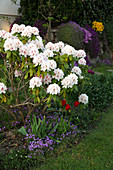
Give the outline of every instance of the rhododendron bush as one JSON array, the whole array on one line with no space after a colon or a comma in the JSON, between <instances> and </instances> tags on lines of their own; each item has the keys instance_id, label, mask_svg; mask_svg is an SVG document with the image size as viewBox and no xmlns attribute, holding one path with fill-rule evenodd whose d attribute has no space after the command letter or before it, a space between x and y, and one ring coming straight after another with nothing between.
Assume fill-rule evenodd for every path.
<instances>
[{"instance_id":1,"label":"rhododendron bush","mask_svg":"<svg viewBox=\"0 0 113 170\"><path fill-rule=\"evenodd\" d=\"M35 107L39 107L40 113L44 113L48 107L51 107L51 101L58 102L61 106L61 100L66 99L66 92L74 90L78 93L78 87L79 83L83 82L84 76L84 72L87 71L87 67L86 62L84 58L86 54L84 50L76 50L71 46L66 44L66 45L62 42L55 43L49 42L44 46L43 41L39 34L39 30L35 27L14 24L12 28L11 33L9 33L3 30L0 31L0 51L2 54L3 64L0 69L3 74L0 80L0 99L1 101L0 108L8 110L16 120L17 118L12 111L12 109L17 107L24 124L26 118L30 115ZM85 94L80 94L77 100L82 104L88 104L88 96ZM22 111L22 106L26 105L29 110L26 116ZM74 66L74 61L78 62L78 66Z\"/></svg>"}]
</instances>

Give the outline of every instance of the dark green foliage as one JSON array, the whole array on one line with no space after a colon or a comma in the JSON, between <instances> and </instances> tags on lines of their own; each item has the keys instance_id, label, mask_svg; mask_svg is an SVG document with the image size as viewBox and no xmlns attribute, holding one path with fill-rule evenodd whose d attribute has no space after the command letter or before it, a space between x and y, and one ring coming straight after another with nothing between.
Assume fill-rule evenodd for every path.
<instances>
[{"instance_id":1,"label":"dark green foliage","mask_svg":"<svg viewBox=\"0 0 113 170\"><path fill-rule=\"evenodd\" d=\"M112 18L110 17L107 18L107 23L105 23L105 29L107 36L108 43L112 51L113 51L113 15Z\"/></svg>"},{"instance_id":2,"label":"dark green foliage","mask_svg":"<svg viewBox=\"0 0 113 170\"><path fill-rule=\"evenodd\" d=\"M82 8L83 12L83 14L84 15L80 16L79 20L79 24L83 25L88 24L91 26L91 25L94 20L99 21L103 21L101 22L107 23L107 18L113 16L113 1L111 0L97 0L99 1L95 0L84 0Z\"/></svg>"},{"instance_id":3,"label":"dark green foliage","mask_svg":"<svg viewBox=\"0 0 113 170\"><path fill-rule=\"evenodd\" d=\"M73 0L69 1L65 0L61 0L55 1L57 0L52 0L51 2L50 0L51 6L52 18L53 16L54 20L53 23L52 23L54 27L63 22L66 22L70 20L76 16L76 20L82 13L81 8L82 7L82 3L81 0ZM27 25L28 24L33 25L33 24L36 19L40 19L44 20L45 19L42 15L42 14L37 11L41 8L41 10L44 16L47 17L48 17L49 12L48 3L50 1L45 0L41 1L42 0L20 0L20 4L19 13L22 13L22 17L23 23Z\"/></svg>"},{"instance_id":4,"label":"dark green foliage","mask_svg":"<svg viewBox=\"0 0 113 170\"><path fill-rule=\"evenodd\" d=\"M83 95L83 93L87 94L89 98L89 102L88 107L94 109L98 112L99 111L103 111L105 109L112 103L113 99L113 74L110 74L106 75L108 74L96 75L98 74L90 75L89 73L88 77L91 79L86 83L88 84L84 84L84 87L83 85L82 90L79 89L80 91L80 95L82 93ZM70 100L74 102L76 100L74 96L75 96L74 92L73 94L71 94Z\"/></svg>"}]
</instances>

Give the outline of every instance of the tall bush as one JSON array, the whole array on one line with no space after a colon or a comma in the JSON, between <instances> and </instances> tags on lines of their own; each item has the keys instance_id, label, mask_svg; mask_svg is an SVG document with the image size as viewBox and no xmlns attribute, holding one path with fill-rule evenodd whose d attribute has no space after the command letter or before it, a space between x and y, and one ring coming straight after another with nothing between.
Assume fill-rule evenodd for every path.
<instances>
[{"instance_id":1,"label":"tall bush","mask_svg":"<svg viewBox=\"0 0 113 170\"><path fill-rule=\"evenodd\" d=\"M52 100L59 103L59 106L61 106L61 100L66 97L66 93L73 89L78 93L78 85L81 81L81 76L84 76L84 72L87 72L86 60L84 58L86 55L85 51L81 50L77 51L72 46L68 45L64 45L63 41L54 44L50 42L44 46L42 40L42 39L39 35L39 30L35 27L14 24L12 28L11 33L7 33L6 31L2 30L0 32L0 52L6 55L3 58L3 62L0 69L2 73L0 81L0 108L4 109L11 113L15 120L18 119L12 109L17 109L16 111L20 114L22 122L25 123L25 119L33 112L34 108L38 107L40 113L44 114L47 108L51 106L51 102ZM80 102L86 104L88 103L88 96L84 95L78 96L80 97L76 99ZM74 67L74 61L78 62L78 67ZM23 106L27 106L27 112L23 110ZM69 110L67 107L64 111Z\"/></svg>"}]
</instances>

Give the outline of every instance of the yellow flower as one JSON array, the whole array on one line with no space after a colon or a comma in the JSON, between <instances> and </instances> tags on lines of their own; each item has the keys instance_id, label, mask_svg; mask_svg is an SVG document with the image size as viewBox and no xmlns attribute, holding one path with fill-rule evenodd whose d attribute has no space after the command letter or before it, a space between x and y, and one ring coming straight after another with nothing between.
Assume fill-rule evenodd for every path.
<instances>
[{"instance_id":1,"label":"yellow flower","mask_svg":"<svg viewBox=\"0 0 113 170\"><path fill-rule=\"evenodd\" d=\"M98 31L102 32L104 29L104 27L102 23L100 22L95 21L91 24L93 24L92 28L97 31Z\"/></svg>"}]
</instances>

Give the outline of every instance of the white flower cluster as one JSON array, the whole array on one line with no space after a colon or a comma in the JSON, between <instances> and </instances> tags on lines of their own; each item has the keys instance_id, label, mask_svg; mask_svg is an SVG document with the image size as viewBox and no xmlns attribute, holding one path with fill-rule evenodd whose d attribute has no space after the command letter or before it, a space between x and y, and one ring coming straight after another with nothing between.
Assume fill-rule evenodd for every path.
<instances>
[{"instance_id":1,"label":"white flower cluster","mask_svg":"<svg viewBox=\"0 0 113 170\"><path fill-rule=\"evenodd\" d=\"M64 48L64 43L60 41L61 42L56 43L52 44L54 43L49 42L45 45L45 49L48 49L52 51L59 52L59 50Z\"/></svg>"},{"instance_id":2,"label":"white flower cluster","mask_svg":"<svg viewBox=\"0 0 113 170\"><path fill-rule=\"evenodd\" d=\"M60 93L60 86L58 84L54 83L55 84L50 84L47 89L47 93L49 93L53 95L55 94L55 95Z\"/></svg>"},{"instance_id":3,"label":"white flower cluster","mask_svg":"<svg viewBox=\"0 0 113 170\"><path fill-rule=\"evenodd\" d=\"M0 37L3 38L4 38L4 37L7 32L4 30L0 30Z\"/></svg>"},{"instance_id":4,"label":"white flower cluster","mask_svg":"<svg viewBox=\"0 0 113 170\"><path fill-rule=\"evenodd\" d=\"M84 103L82 104L87 104L88 102L88 96L85 94L81 94L79 97L79 102Z\"/></svg>"},{"instance_id":5,"label":"white flower cluster","mask_svg":"<svg viewBox=\"0 0 113 170\"><path fill-rule=\"evenodd\" d=\"M61 79L63 79L64 73L61 69L58 68L54 70L55 75L52 76L52 78L54 78L58 80L59 81Z\"/></svg>"},{"instance_id":6,"label":"white flower cluster","mask_svg":"<svg viewBox=\"0 0 113 170\"><path fill-rule=\"evenodd\" d=\"M6 93L7 87L6 88L5 84L0 82L0 95L2 93Z\"/></svg>"},{"instance_id":7,"label":"white flower cluster","mask_svg":"<svg viewBox=\"0 0 113 170\"><path fill-rule=\"evenodd\" d=\"M30 86L29 87L33 89L35 86L38 87L40 87L42 84L42 82L40 78L38 77L33 77L30 81Z\"/></svg>"},{"instance_id":8,"label":"white flower cluster","mask_svg":"<svg viewBox=\"0 0 113 170\"><path fill-rule=\"evenodd\" d=\"M62 55L66 54L75 56L76 52L76 50L72 47L73 46L67 45L63 48L62 49Z\"/></svg>"},{"instance_id":9,"label":"white flower cluster","mask_svg":"<svg viewBox=\"0 0 113 170\"><path fill-rule=\"evenodd\" d=\"M76 51L76 57L79 58L85 58L86 56L86 54L84 50L80 50Z\"/></svg>"},{"instance_id":10,"label":"white flower cluster","mask_svg":"<svg viewBox=\"0 0 113 170\"><path fill-rule=\"evenodd\" d=\"M48 84L52 82L52 79L50 75L48 73L47 76L45 76L43 80L44 84Z\"/></svg>"},{"instance_id":11,"label":"white flower cluster","mask_svg":"<svg viewBox=\"0 0 113 170\"><path fill-rule=\"evenodd\" d=\"M86 63L86 60L84 58L80 58L82 59L78 60L78 64L80 65L84 65L85 67Z\"/></svg>"},{"instance_id":12,"label":"white flower cluster","mask_svg":"<svg viewBox=\"0 0 113 170\"><path fill-rule=\"evenodd\" d=\"M80 76L81 76L82 71L81 70L79 67L75 66L74 66L71 71L71 72L75 73Z\"/></svg>"},{"instance_id":13,"label":"white flower cluster","mask_svg":"<svg viewBox=\"0 0 113 170\"><path fill-rule=\"evenodd\" d=\"M20 40L16 38L17 39L7 38L4 44L4 47L5 51L10 50L10 51L14 51L15 50L16 52L17 49L22 47L23 45L23 44Z\"/></svg>"},{"instance_id":14,"label":"white flower cluster","mask_svg":"<svg viewBox=\"0 0 113 170\"><path fill-rule=\"evenodd\" d=\"M21 33L21 36L26 36L31 37L32 34L37 35L39 35L39 31L36 27L26 26L24 24L18 25L19 24L14 24L11 31L12 34L17 33Z\"/></svg>"},{"instance_id":15,"label":"white flower cluster","mask_svg":"<svg viewBox=\"0 0 113 170\"><path fill-rule=\"evenodd\" d=\"M72 85L78 84L78 76L77 78L76 74L72 74L71 72L71 74L64 78L61 82L61 83L64 89L65 88L71 88L74 86Z\"/></svg>"}]
</instances>

